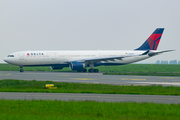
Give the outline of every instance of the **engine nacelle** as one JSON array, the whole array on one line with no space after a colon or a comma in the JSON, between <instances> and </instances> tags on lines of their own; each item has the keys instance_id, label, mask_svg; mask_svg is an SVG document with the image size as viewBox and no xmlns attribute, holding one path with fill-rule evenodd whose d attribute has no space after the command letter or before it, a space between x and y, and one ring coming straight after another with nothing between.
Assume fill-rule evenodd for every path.
<instances>
[{"instance_id":1,"label":"engine nacelle","mask_svg":"<svg viewBox=\"0 0 180 120\"><path fill-rule=\"evenodd\" d=\"M63 69L63 67L58 65L54 66L50 66L51 69L54 70Z\"/></svg>"},{"instance_id":2,"label":"engine nacelle","mask_svg":"<svg viewBox=\"0 0 180 120\"><path fill-rule=\"evenodd\" d=\"M70 70L81 70L85 68L86 66L86 64L81 62L72 62L68 64L70 65L69 66Z\"/></svg>"}]
</instances>

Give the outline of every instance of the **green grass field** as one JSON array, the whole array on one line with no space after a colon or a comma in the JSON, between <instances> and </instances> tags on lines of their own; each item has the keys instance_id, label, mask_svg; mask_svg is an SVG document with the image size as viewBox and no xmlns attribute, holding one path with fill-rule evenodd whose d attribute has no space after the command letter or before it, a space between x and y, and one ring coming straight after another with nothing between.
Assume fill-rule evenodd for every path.
<instances>
[{"instance_id":1,"label":"green grass field","mask_svg":"<svg viewBox=\"0 0 180 120\"><path fill-rule=\"evenodd\" d=\"M180 95L180 88L178 87L172 86L168 86L164 87L160 85L156 86L157 85L147 86L123 86L117 85L101 84L97 84L73 83L61 82L43 81L39 81L31 80L33 81L17 80L0 80L0 92L35 92L54 93L91 93L110 94L133 94L152 95ZM45 84L53 84L59 89L43 89L45 86Z\"/></svg>"},{"instance_id":2,"label":"green grass field","mask_svg":"<svg viewBox=\"0 0 180 120\"><path fill-rule=\"evenodd\" d=\"M101 71L99 72L180 72L180 65L163 64L127 64L129 65L112 66L105 66L95 67L97 68ZM22 68L26 71L70 71L69 68L64 68L61 70L51 70L50 67L24 67ZM20 68L17 66L12 65L8 64L0 64L0 71L19 71Z\"/></svg>"},{"instance_id":3,"label":"green grass field","mask_svg":"<svg viewBox=\"0 0 180 120\"><path fill-rule=\"evenodd\" d=\"M45 120L52 120L56 119L67 120L106 120L115 119L120 120L118 119L127 120L139 120L143 119L144 120L150 120L154 119L161 120L176 120L180 119L180 108L179 110L180 105L172 104L166 104L144 103L134 103L136 102L130 103L126 102L116 103L101 102L91 101L61 101L53 100L55 101L45 100L30 100L32 101L26 100L5 100L1 99L0 102L0 119L3 120L32 120L36 119Z\"/></svg>"},{"instance_id":4,"label":"green grass field","mask_svg":"<svg viewBox=\"0 0 180 120\"><path fill-rule=\"evenodd\" d=\"M142 75L165 76L180 76L180 65L162 64L127 64L129 65L113 66L102 66L96 67L100 72L104 72L104 74L113 75ZM26 71L66 71L70 72L69 68L64 68L61 70L51 70L50 67L24 67L23 69ZM17 66L11 65L9 64L0 64L0 71L18 71L21 69Z\"/></svg>"}]
</instances>

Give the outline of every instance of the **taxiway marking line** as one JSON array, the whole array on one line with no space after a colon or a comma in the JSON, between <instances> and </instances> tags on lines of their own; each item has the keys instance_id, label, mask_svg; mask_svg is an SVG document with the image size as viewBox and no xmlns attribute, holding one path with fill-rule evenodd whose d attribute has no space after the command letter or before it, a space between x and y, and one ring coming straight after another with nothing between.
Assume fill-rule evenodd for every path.
<instances>
[{"instance_id":1,"label":"taxiway marking line","mask_svg":"<svg viewBox=\"0 0 180 120\"><path fill-rule=\"evenodd\" d=\"M88 78L71 78L69 79L80 80L96 80L98 79Z\"/></svg>"},{"instance_id":2,"label":"taxiway marking line","mask_svg":"<svg viewBox=\"0 0 180 120\"><path fill-rule=\"evenodd\" d=\"M177 79L174 77L160 77L158 78L170 79Z\"/></svg>"},{"instance_id":3,"label":"taxiway marking line","mask_svg":"<svg viewBox=\"0 0 180 120\"><path fill-rule=\"evenodd\" d=\"M12 74L9 73L7 74L0 74L0 76L8 76Z\"/></svg>"},{"instance_id":4,"label":"taxiway marking line","mask_svg":"<svg viewBox=\"0 0 180 120\"><path fill-rule=\"evenodd\" d=\"M58 76L69 76L67 75L55 75Z\"/></svg>"},{"instance_id":5,"label":"taxiway marking line","mask_svg":"<svg viewBox=\"0 0 180 120\"><path fill-rule=\"evenodd\" d=\"M120 80L147 80L145 79L133 79L123 78Z\"/></svg>"}]
</instances>

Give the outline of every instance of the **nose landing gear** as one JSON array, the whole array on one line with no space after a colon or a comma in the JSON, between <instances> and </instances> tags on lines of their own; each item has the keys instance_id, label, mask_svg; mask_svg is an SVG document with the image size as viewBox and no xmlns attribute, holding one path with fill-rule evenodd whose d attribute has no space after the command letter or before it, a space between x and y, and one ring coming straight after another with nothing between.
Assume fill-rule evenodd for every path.
<instances>
[{"instance_id":1,"label":"nose landing gear","mask_svg":"<svg viewBox=\"0 0 180 120\"><path fill-rule=\"evenodd\" d=\"M24 66L20 66L20 72L24 72L23 67Z\"/></svg>"}]
</instances>

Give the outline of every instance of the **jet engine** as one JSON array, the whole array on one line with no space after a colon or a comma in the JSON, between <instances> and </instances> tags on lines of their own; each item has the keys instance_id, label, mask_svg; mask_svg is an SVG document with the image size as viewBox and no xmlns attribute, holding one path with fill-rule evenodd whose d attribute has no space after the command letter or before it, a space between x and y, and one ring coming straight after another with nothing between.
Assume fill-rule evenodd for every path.
<instances>
[{"instance_id":1,"label":"jet engine","mask_svg":"<svg viewBox=\"0 0 180 120\"><path fill-rule=\"evenodd\" d=\"M86 64L81 62L72 62L68 64L70 65L69 66L70 70L81 70L85 68L86 66Z\"/></svg>"}]
</instances>

